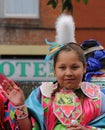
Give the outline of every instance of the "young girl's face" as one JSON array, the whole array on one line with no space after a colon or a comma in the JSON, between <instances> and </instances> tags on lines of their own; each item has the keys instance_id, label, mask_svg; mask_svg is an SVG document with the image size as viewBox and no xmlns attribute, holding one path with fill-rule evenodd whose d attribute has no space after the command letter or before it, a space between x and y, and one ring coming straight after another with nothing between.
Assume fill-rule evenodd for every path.
<instances>
[{"instance_id":1,"label":"young girl's face","mask_svg":"<svg viewBox=\"0 0 105 130\"><path fill-rule=\"evenodd\" d=\"M55 66L54 72L58 82L60 86L60 87L68 89L74 89L78 88L82 80L83 76L83 75L86 71L86 66L84 65L83 64L80 60L76 52L74 51L64 51L60 52L60 53L58 57L58 59Z\"/></svg>"}]
</instances>

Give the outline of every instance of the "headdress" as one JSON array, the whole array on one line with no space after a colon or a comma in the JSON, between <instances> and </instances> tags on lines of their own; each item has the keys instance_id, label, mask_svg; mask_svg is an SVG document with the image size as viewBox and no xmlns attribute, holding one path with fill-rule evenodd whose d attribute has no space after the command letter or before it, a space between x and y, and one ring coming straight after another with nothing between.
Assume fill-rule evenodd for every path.
<instances>
[{"instance_id":1,"label":"headdress","mask_svg":"<svg viewBox=\"0 0 105 130\"><path fill-rule=\"evenodd\" d=\"M75 42L76 41L75 38L75 26L73 18L71 15L63 14L61 14L57 19L56 23L55 24L56 34L55 38L55 42L48 42L47 39L45 40L46 44L50 45L49 50L48 48L48 53L45 58L45 61L47 61L51 59L60 49L61 48L65 45L64 44L71 42Z\"/></svg>"},{"instance_id":2,"label":"headdress","mask_svg":"<svg viewBox=\"0 0 105 130\"><path fill-rule=\"evenodd\" d=\"M58 53L61 48L63 48L63 46L67 43L71 42L75 42L74 33L75 35L74 31L75 33L75 28L73 19L71 15L63 14L61 14L57 19L56 23L55 24L56 31L55 42L48 42L46 39L46 43L49 45L50 45L48 52L48 53L45 58L45 61L47 61L51 59L53 59L51 58L55 56L54 55ZM48 130L54 129L55 121L56 117L54 113L53 112L52 105L52 101L51 104L49 106L48 111L48 115L47 126Z\"/></svg>"},{"instance_id":3,"label":"headdress","mask_svg":"<svg viewBox=\"0 0 105 130\"><path fill-rule=\"evenodd\" d=\"M86 57L86 60L87 66L85 79L86 81L90 81L90 80L92 76L92 75L97 74L95 75L99 74L99 75L104 73L99 70L102 69L102 65L100 61L101 59L105 58L105 51L103 46L101 46L101 45L98 41L93 39L88 39L90 40L87 40L82 43L80 44L82 45L80 45L83 50L85 55L86 55L93 52L94 56L92 57Z\"/></svg>"},{"instance_id":4,"label":"headdress","mask_svg":"<svg viewBox=\"0 0 105 130\"><path fill-rule=\"evenodd\" d=\"M103 50L105 48L102 46L101 45L98 41L93 39L88 39L90 40L87 40L83 42L82 42L80 46L83 48L84 52L85 55L91 52L98 50ZM91 44L94 44L94 46L91 46ZM89 45L88 44L90 44L90 48Z\"/></svg>"}]
</instances>

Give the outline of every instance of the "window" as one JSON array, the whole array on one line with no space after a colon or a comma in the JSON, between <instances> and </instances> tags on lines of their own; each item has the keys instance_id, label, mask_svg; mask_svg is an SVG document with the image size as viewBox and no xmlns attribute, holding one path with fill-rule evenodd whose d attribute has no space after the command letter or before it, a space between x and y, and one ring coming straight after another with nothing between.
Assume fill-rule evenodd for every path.
<instances>
[{"instance_id":1,"label":"window","mask_svg":"<svg viewBox=\"0 0 105 130\"><path fill-rule=\"evenodd\" d=\"M6 18L39 18L39 0L0 0L0 16Z\"/></svg>"}]
</instances>

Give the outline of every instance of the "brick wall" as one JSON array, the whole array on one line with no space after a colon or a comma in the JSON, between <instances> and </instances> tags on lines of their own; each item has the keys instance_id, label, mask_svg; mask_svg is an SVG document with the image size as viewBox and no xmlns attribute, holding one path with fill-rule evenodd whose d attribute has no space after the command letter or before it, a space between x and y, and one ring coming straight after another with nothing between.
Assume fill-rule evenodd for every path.
<instances>
[{"instance_id":1,"label":"brick wall","mask_svg":"<svg viewBox=\"0 0 105 130\"><path fill-rule=\"evenodd\" d=\"M76 37L78 42L81 42L90 38L97 39L105 48L105 43L104 45L105 39L105 14L104 16L105 12L105 0L89 0L88 5L84 5L82 0L80 3L78 3L73 1L74 9L73 15L75 20L77 30L76 28Z\"/></svg>"},{"instance_id":2,"label":"brick wall","mask_svg":"<svg viewBox=\"0 0 105 130\"><path fill-rule=\"evenodd\" d=\"M44 39L47 38L48 38L49 41L54 41L55 39L55 31L54 26L56 19L61 13L61 3L59 3L58 7L55 9L54 9L50 6L47 5L48 0L40 0L40 19L36 20L32 19L1 19L0 22L0 44L11 45L40 45L45 44ZM104 47L105 47L104 43L105 39L105 15L104 17L105 11L105 0L89 0L89 1L88 5L84 5L83 1L81 0L81 2L79 3L75 2L77 1L72 0L74 9L73 12L73 16L75 21L76 29L76 38L79 43L85 40L92 38L96 39L101 42Z\"/></svg>"}]
</instances>

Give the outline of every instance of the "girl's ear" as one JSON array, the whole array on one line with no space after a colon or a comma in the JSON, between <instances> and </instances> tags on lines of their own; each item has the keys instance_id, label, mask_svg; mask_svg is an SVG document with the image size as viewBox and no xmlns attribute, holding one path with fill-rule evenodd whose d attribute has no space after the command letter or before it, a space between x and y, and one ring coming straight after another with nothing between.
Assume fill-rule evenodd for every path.
<instances>
[{"instance_id":1,"label":"girl's ear","mask_svg":"<svg viewBox=\"0 0 105 130\"><path fill-rule=\"evenodd\" d=\"M54 68L54 76L56 76L56 73Z\"/></svg>"},{"instance_id":2,"label":"girl's ear","mask_svg":"<svg viewBox=\"0 0 105 130\"><path fill-rule=\"evenodd\" d=\"M87 65L85 63L84 68L84 75L86 73L86 69Z\"/></svg>"}]
</instances>

